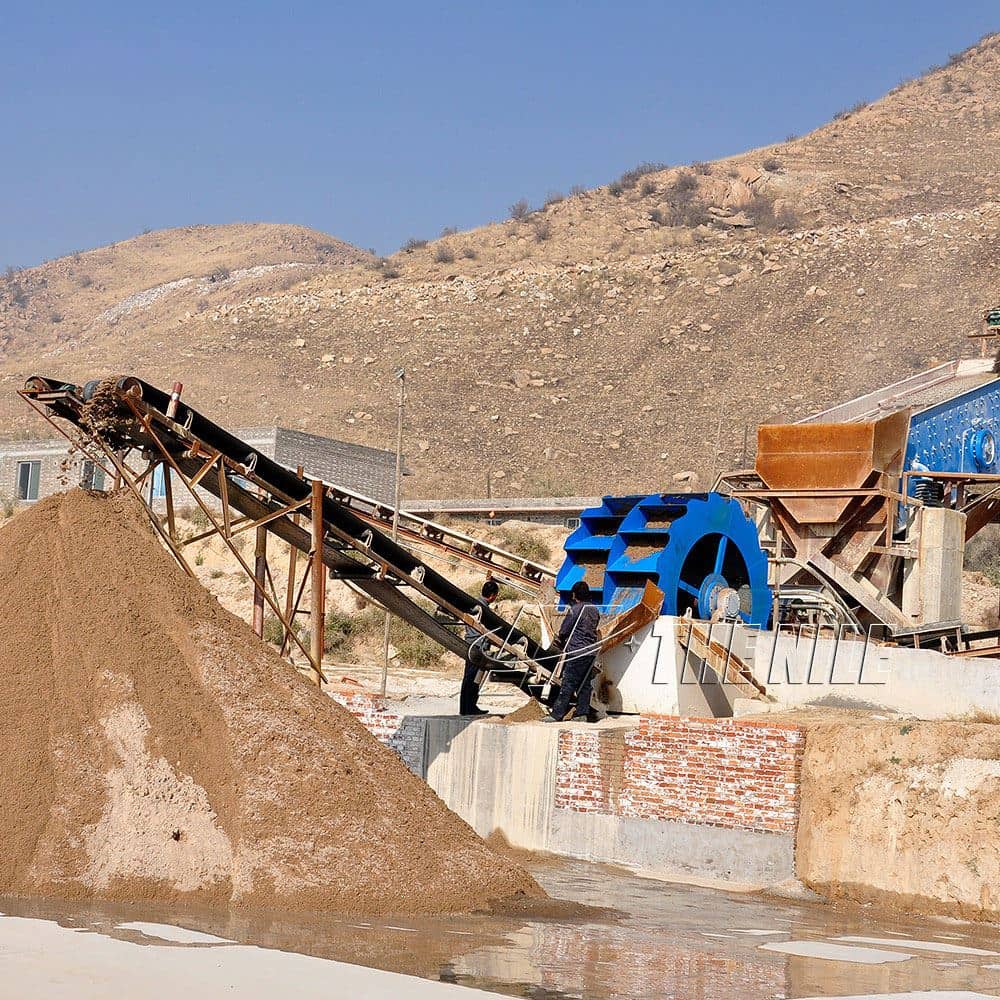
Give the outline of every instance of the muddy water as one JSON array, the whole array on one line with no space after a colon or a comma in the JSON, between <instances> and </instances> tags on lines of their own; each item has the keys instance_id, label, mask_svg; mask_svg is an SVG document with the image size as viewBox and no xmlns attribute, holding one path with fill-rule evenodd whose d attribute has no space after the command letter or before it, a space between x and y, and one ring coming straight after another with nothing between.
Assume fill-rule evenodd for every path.
<instances>
[{"instance_id":1,"label":"muddy water","mask_svg":"<svg viewBox=\"0 0 1000 1000\"><path fill-rule=\"evenodd\" d=\"M180 948L226 947L205 935L472 986L514 996L537 998L585 997L601 998L674 997L696 1000L852 996L934 990L968 991L988 994L1000 992L1000 928L886 914L871 907L836 907L650 881L620 871L581 862L529 862L532 872L553 897L610 909L573 915L500 917L483 915L443 918L313 919L277 914L247 916L150 907L88 906L0 900L0 910L7 914L38 917L155 947ZM190 936L151 924L178 925L200 933Z\"/></svg>"}]
</instances>

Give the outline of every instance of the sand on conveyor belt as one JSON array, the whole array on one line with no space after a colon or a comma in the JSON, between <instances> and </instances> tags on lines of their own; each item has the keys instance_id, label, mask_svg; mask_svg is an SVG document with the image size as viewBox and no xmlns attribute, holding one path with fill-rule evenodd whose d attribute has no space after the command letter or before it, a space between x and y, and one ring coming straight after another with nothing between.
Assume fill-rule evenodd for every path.
<instances>
[{"instance_id":1,"label":"sand on conveyor belt","mask_svg":"<svg viewBox=\"0 0 1000 1000\"><path fill-rule=\"evenodd\" d=\"M155 537L141 508L128 496L73 492L45 499L0 530L0 670L0 833L4 856L0 871L0 894L364 912L441 912L519 906L545 895L527 873L492 849L348 713L300 676L181 570Z\"/></svg>"}]
</instances>

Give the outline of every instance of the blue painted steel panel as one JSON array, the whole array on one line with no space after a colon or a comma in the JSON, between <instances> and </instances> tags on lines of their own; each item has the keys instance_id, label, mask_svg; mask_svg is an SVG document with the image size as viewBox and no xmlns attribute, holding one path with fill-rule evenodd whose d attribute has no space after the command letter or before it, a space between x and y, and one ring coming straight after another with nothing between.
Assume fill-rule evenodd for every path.
<instances>
[{"instance_id":1,"label":"blue painted steel panel","mask_svg":"<svg viewBox=\"0 0 1000 1000\"><path fill-rule=\"evenodd\" d=\"M730 587L741 592L742 619L754 624L765 625L771 610L771 594L767 584L767 558L759 543L756 528L737 501L715 493L703 494L654 494L646 496L606 497L600 506L582 512L579 526L565 542L566 557L557 575L556 588L565 602L574 583L585 579L605 613L618 613L639 603L647 579L664 591L663 614L680 614L689 609L699 618L709 618L719 588Z\"/></svg>"},{"instance_id":2,"label":"blue painted steel panel","mask_svg":"<svg viewBox=\"0 0 1000 1000\"><path fill-rule=\"evenodd\" d=\"M940 472L967 472L977 474L1000 474L1000 378L912 415L904 468Z\"/></svg>"}]
</instances>

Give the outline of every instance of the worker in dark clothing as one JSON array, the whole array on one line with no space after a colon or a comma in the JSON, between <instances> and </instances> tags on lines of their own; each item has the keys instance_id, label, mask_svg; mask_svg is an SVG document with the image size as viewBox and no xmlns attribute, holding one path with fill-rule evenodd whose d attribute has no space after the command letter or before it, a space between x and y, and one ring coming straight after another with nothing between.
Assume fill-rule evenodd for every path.
<instances>
[{"instance_id":1,"label":"worker in dark clothing","mask_svg":"<svg viewBox=\"0 0 1000 1000\"><path fill-rule=\"evenodd\" d=\"M479 686L476 678L482 668L472 662L470 651L467 651L464 672L460 692L460 714L476 716L489 714L487 711L478 707ZM499 586L495 580L489 579L482 586L480 603L486 607L497 601L499 594ZM465 625L464 640L470 645L481 637L481 633L471 626Z\"/></svg>"},{"instance_id":2,"label":"worker in dark clothing","mask_svg":"<svg viewBox=\"0 0 1000 1000\"><path fill-rule=\"evenodd\" d=\"M598 715L591 707L593 676L599 638L600 613L593 603L589 586L582 580L573 585L571 593L571 605L562 623L555 643L563 651L564 661L559 693L553 706L550 718L543 721L557 722L564 719L575 699L575 718L589 722L598 722Z\"/></svg>"}]
</instances>

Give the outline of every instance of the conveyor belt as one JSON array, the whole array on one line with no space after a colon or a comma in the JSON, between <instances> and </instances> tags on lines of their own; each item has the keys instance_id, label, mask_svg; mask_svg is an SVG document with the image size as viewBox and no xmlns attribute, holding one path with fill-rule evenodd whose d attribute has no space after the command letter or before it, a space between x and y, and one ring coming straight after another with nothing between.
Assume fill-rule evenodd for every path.
<instances>
[{"instance_id":1,"label":"conveyor belt","mask_svg":"<svg viewBox=\"0 0 1000 1000\"><path fill-rule=\"evenodd\" d=\"M118 401L120 420L109 420L107 430L87 428L84 388L52 379L34 376L21 394L36 406L73 423L83 435L112 450L137 449L151 455L166 455L189 480L201 475L197 484L254 521L311 497L312 480L282 466L180 400L170 417L171 395L140 379L129 376L101 386L104 396ZM393 613L456 654L465 657L469 646L462 637L414 599L418 595L448 619L472 626L515 665L530 669L537 679L546 677L546 651L531 637L482 604L378 528L371 517L363 518L337 497L337 487L325 487L323 496L324 562L334 577L346 580ZM265 528L304 553L311 550L310 532L285 514L268 522ZM206 457L220 455L224 461L206 470Z\"/></svg>"}]
</instances>

